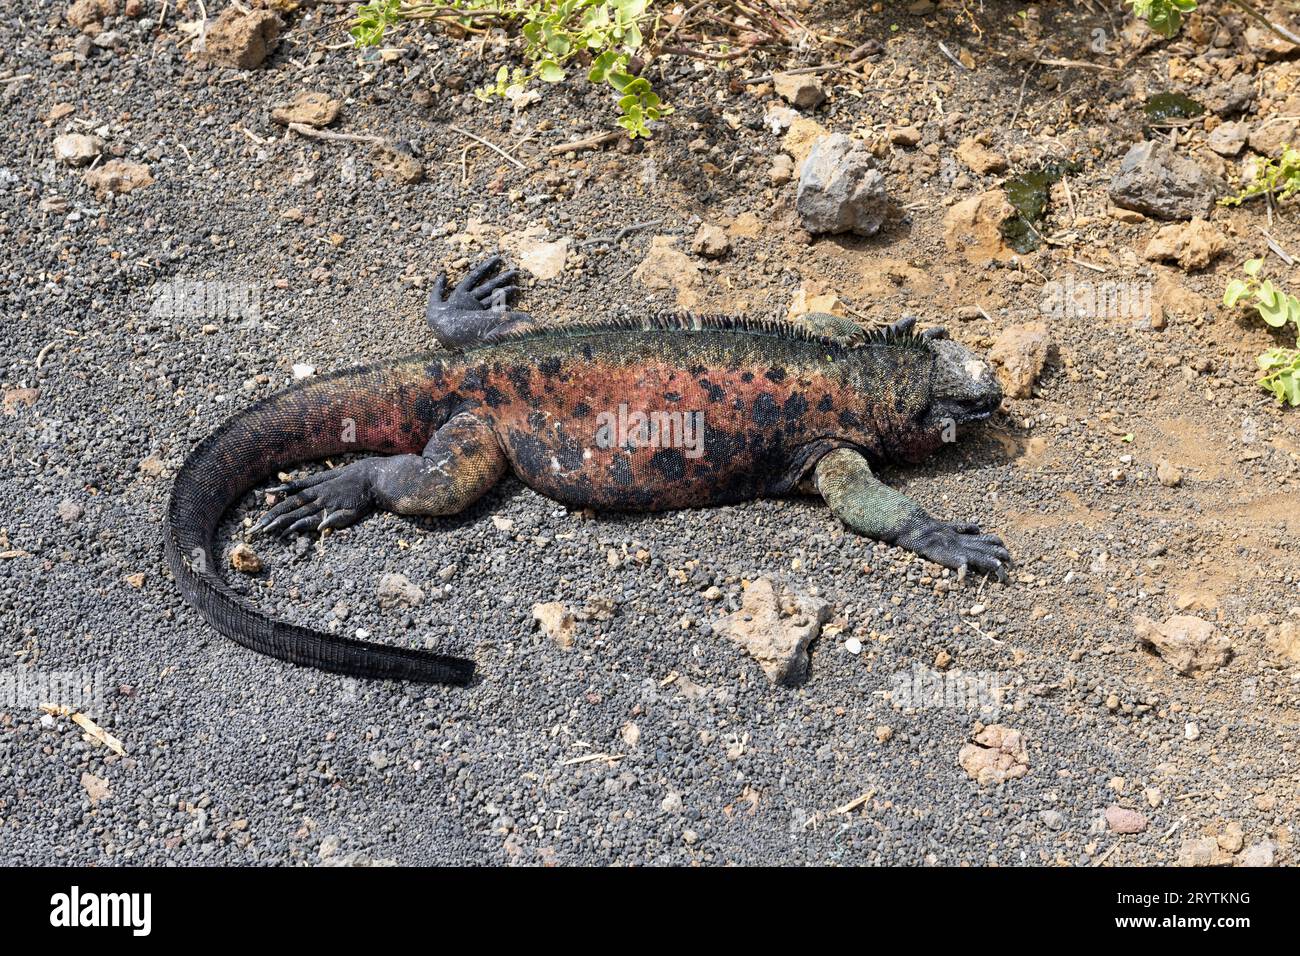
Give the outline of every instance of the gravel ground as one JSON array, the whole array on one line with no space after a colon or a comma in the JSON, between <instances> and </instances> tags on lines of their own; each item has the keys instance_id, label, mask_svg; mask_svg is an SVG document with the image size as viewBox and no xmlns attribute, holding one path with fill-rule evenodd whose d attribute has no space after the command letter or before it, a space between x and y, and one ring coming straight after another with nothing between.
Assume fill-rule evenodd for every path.
<instances>
[{"instance_id":1,"label":"gravel ground","mask_svg":"<svg viewBox=\"0 0 1300 956\"><path fill-rule=\"evenodd\" d=\"M1043 281L1079 272L1061 251L1026 256L1025 268L976 269L942 247L944 207L982 185L953 167L952 146L974 130L994 128L1013 160L1082 147L1090 163L1072 187L1081 212L1105 209L1104 188L1130 138L1094 116L1061 137L1001 129L1017 100L1020 70L991 66L965 86L916 17L877 66L908 92L883 104L837 90L817 121L845 133L928 117L932 91L947 103L923 128L934 153L884 150L890 188L905 212L875 239L808 242L792 217L793 185L773 187L766 172L781 145L761 121L771 96L731 93L714 72L685 68L672 81L677 114L650 146L553 156L544 147L604 128L608 97L559 87L522 112L471 96L501 57L448 37L415 37L396 62L363 62L339 49L339 18L295 20L280 50L255 72L206 67L182 46L175 4L159 31L157 2L109 25L122 42L60 67L77 36L52 7L20 0L0 17L5 72L30 79L0 82L9 131L0 148L4 472L0 473L0 613L9 687L74 672L104 692L84 711L126 746L115 756L64 717L41 716L31 690L0 700L0 862L21 864L620 863L1158 864L1174 862L1185 839L1216 836L1229 861L1266 842L1276 863L1289 863L1297 810L1298 667L1266 651L1264 629L1299 613L1297 426L1250 384L1250 361L1269 336L1222 314L1143 331L1128 323L1064 317L1051 328L1058 349L1036 393L929 464L886 476L938 514L974 518L1005 536L1019 563L1010 585L960 583L910 554L851 535L817 501L766 501L712 511L598 518L570 512L510 480L455 520L415 522L384 515L327 538L257 544L267 570L238 585L281 618L475 657L481 679L469 690L355 682L262 659L219 636L182 602L162 562L159 529L172 475L190 449L233 411L289 383L296 362L326 371L431 347L421 316L429 277L490 252L497 239L474 222L579 242L637 222L663 221L614 245L575 248L563 275L527 289L523 307L552 320L672 303L630 277L655 233L689 237L702 220L734 225L731 257L699 261L698 304L714 312L786 306L799 283L835 289L867 320L913 311L981 348L1040 299ZM766 574L835 607L801 686L771 687L754 660L712 631L711 622L739 606L743 583ZM368 145L303 140L270 121L270 105L309 87L344 101L339 130L409 142L427 168L417 186L373 176ZM1134 641L1133 618L1182 612L1211 619L1234 643L1231 664L1186 678ZM155 182L124 196L102 200L51 152L55 135L97 131L111 152L148 165ZM261 302L260 316L151 316L169 281L247 283ZM989 723L1023 734L1028 772L998 785L978 784L957 763L961 748ZM1154 230L1100 217L1072 254L1149 284L1158 274L1131 255ZM915 673L962 675L1005 688L1002 706L910 706L899 688ZM556 600L576 609L599 597L615 602L612 619L581 622L569 651L534 629L532 605ZM403 573L427 594L419 606L381 612L374 592L386 572ZM1050 124L1055 90L1032 83L1025 101L1036 128ZM1112 805L1142 812L1142 832L1119 835L1101 816ZM519 149L523 171L451 129L451 125ZM1227 220L1242 258L1251 251L1258 209ZM1231 265L1178 282L1214 300ZM250 495L223 527L227 541L260 506ZM1162 457L1184 469L1178 488L1155 480ZM988 314L957 322L952 307L975 304ZM885 20L862 28L888 38Z\"/></svg>"}]
</instances>

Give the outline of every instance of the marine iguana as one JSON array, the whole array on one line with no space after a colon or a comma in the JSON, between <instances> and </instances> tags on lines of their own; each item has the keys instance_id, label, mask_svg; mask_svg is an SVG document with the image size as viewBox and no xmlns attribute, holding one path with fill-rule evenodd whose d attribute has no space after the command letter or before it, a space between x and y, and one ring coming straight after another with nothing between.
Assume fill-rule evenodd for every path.
<instances>
[{"instance_id":1,"label":"marine iguana","mask_svg":"<svg viewBox=\"0 0 1300 956\"><path fill-rule=\"evenodd\" d=\"M572 507L646 511L718 505L799 491L819 493L839 519L866 536L898 545L946 567L1002 575L1011 557L1000 539L971 523L941 521L875 477L870 463L891 460L918 462L951 437L955 426L986 419L1003 397L988 364L935 328L917 334L912 318L871 333L829 315L815 318L813 327L782 321L676 315L539 329L526 314L502 309L516 291L513 270L493 277L501 262L496 257L473 270L447 296L445 276L436 280L426 318L444 349L306 380L253 405L224 423L190 454L176 477L164 529L166 559L185 599L217 629L251 649L287 661L353 676L464 684L473 676L473 662L422 650L373 644L274 620L257 611L222 579L213 556L213 535L224 512L248 490L292 465L349 453L377 454L269 490L282 496L252 531L283 533L345 528L377 509L408 515L446 516L465 509L510 470L535 491ZM674 439L675 412L701 424L696 448ZM631 434L609 429L613 409L630 409Z\"/></svg>"}]
</instances>

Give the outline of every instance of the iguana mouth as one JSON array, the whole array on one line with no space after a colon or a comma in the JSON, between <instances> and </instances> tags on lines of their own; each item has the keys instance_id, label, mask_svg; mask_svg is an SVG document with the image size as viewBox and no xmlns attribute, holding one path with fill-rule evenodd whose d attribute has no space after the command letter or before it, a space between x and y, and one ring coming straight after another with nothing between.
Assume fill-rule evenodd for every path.
<instances>
[{"instance_id":1,"label":"iguana mouth","mask_svg":"<svg viewBox=\"0 0 1300 956\"><path fill-rule=\"evenodd\" d=\"M995 394L973 399L952 400L959 413L959 419L960 423L979 422L987 420L1001 405L1001 394Z\"/></svg>"}]
</instances>

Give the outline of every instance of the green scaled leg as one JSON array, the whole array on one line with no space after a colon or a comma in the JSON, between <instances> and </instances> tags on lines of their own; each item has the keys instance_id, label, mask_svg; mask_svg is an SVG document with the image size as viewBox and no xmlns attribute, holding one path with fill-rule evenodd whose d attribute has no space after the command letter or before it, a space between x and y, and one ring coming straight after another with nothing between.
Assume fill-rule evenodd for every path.
<instances>
[{"instance_id":1,"label":"green scaled leg","mask_svg":"<svg viewBox=\"0 0 1300 956\"><path fill-rule=\"evenodd\" d=\"M801 316L800 320L812 329L814 334L835 340L847 346L853 344L864 336L864 330L860 325L848 318L826 313L811 312Z\"/></svg>"},{"instance_id":2,"label":"green scaled leg","mask_svg":"<svg viewBox=\"0 0 1300 956\"><path fill-rule=\"evenodd\" d=\"M858 451L840 447L820 459L815 471L816 487L834 513L849 526L866 536L902 547L938 564L959 571L966 569L1004 579L1012 557L998 536L982 533L976 524L938 521L908 497L880 482L872 472L867 461Z\"/></svg>"}]
</instances>

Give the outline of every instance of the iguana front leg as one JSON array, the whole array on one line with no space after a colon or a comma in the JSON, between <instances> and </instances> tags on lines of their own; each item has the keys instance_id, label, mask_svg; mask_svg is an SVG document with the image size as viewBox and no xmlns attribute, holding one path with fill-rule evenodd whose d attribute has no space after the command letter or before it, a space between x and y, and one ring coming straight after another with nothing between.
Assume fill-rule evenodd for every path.
<instances>
[{"instance_id":1,"label":"iguana front leg","mask_svg":"<svg viewBox=\"0 0 1300 956\"><path fill-rule=\"evenodd\" d=\"M507 466L506 458L489 427L472 412L462 412L454 416L436 432L420 455L410 454L367 459L309 476L275 490L287 496L267 512L249 533L286 533L347 527L377 509L401 514L433 516L455 514L474 502L500 478Z\"/></svg>"},{"instance_id":2,"label":"iguana front leg","mask_svg":"<svg viewBox=\"0 0 1300 956\"><path fill-rule=\"evenodd\" d=\"M426 320L443 348L462 348L482 341L492 334L521 328L532 323L531 317L524 313L511 311L507 308L510 300L519 290L512 283L518 273L512 269L491 278L502 263L501 257L494 256L472 270L446 295L446 273L439 274L434 283L426 310Z\"/></svg>"},{"instance_id":3,"label":"iguana front leg","mask_svg":"<svg viewBox=\"0 0 1300 956\"><path fill-rule=\"evenodd\" d=\"M824 456L815 468L816 487L834 513L853 529L872 538L900 546L945 567L958 570L964 567L1004 579L1011 556L998 536L982 533L976 524L937 521L905 495L879 481L872 472L867 461L858 451L840 447Z\"/></svg>"},{"instance_id":4,"label":"iguana front leg","mask_svg":"<svg viewBox=\"0 0 1300 956\"><path fill-rule=\"evenodd\" d=\"M810 327L814 334L840 342L847 346L862 338L864 329L851 319L829 313L811 312L800 317L800 320Z\"/></svg>"}]
</instances>

